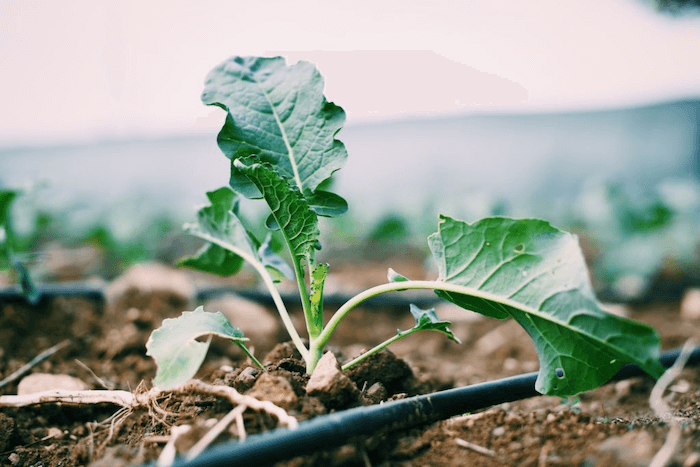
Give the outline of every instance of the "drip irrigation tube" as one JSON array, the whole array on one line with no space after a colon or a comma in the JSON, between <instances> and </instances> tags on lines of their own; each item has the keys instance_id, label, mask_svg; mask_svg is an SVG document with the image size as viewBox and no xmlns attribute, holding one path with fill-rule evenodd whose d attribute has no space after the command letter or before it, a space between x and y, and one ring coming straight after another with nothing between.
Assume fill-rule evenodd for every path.
<instances>
[{"instance_id":1,"label":"drip irrigation tube","mask_svg":"<svg viewBox=\"0 0 700 467\"><path fill-rule=\"evenodd\" d=\"M66 282L64 283L57 283L37 284L36 287L38 295L38 302L59 297L80 297L100 302L104 301L104 291L102 287L83 282ZM27 301L27 298L23 295L19 286L12 286L4 288L0 288L0 301L10 302Z\"/></svg>"},{"instance_id":2,"label":"drip irrigation tube","mask_svg":"<svg viewBox=\"0 0 700 467\"><path fill-rule=\"evenodd\" d=\"M191 460L178 459L172 467L187 467L264 466L295 457L347 444L353 437L409 428L418 425L445 419L453 416L485 409L495 405L541 395L534 388L537 372L526 374L405 399L367 407L360 407L319 417L301 424L295 430L279 429L262 434L253 435L243 442L232 442L215 447ZM636 365L626 365L610 382L646 374ZM680 349L664 352L660 360L666 369L679 357ZM687 365L696 365L700 363L700 349L695 349Z\"/></svg>"}]
</instances>

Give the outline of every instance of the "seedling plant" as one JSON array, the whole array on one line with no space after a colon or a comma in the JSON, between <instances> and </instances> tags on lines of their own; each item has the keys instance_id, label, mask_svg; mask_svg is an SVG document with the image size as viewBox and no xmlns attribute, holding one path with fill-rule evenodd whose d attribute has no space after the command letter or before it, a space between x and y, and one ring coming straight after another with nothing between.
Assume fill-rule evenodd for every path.
<instances>
[{"instance_id":1,"label":"seedling plant","mask_svg":"<svg viewBox=\"0 0 700 467\"><path fill-rule=\"evenodd\" d=\"M385 293L426 288L461 308L497 319L513 318L531 335L541 363L535 389L546 395L571 396L604 384L627 363L635 363L656 379L664 372L659 360L660 338L651 326L604 312L593 292L584 259L575 236L538 219L487 218L470 224L441 214L436 232L427 239L439 273L436 280L412 280L390 269L387 283L362 291L337 309L324 326L323 288L330 266L315 259L320 247L319 217L336 217L347 210L347 202L337 194L324 189L330 176L344 165L348 155L344 145L336 137L346 118L343 110L323 97L323 78L313 65L305 61L287 67L283 58L233 57L209 72L202 98L203 102L226 110L226 120L218 136L218 145L230 161L230 185L207 193L209 204L199 211L197 221L185 226L187 232L207 242L195 256L181 261L180 265L224 276L234 275L246 262L255 269L269 292L286 329L305 362L308 373L314 371L331 336L345 316L364 301ZM197 339L214 335L228 338L245 350L246 337L220 313L209 313L200 308L164 322L150 337L146 349L159 365L154 383L162 389L178 387L194 376L204 359L210 342ZM343 366L344 370L395 341L419 331L437 331L458 342L447 322L440 319L433 309L424 310L412 305L409 309L416 321L415 327L400 332ZM295 328L276 285L283 276L296 282L305 318L308 345ZM261 242L239 216L239 205L243 199L261 199L270 208L265 227L270 231ZM286 258L271 247L272 231L278 231L286 250Z\"/></svg>"},{"instance_id":2,"label":"seedling plant","mask_svg":"<svg viewBox=\"0 0 700 467\"><path fill-rule=\"evenodd\" d=\"M22 294L30 303L36 303L39 299L39 293L30 275L26 265L26 255L20 254L18 245L19 243L13 227L12 216L12 205L14 201L21 193L16 190L0 190L0 270L7 269L11 269L17 277L21 288Z\"/></svg>"}]
</instances>

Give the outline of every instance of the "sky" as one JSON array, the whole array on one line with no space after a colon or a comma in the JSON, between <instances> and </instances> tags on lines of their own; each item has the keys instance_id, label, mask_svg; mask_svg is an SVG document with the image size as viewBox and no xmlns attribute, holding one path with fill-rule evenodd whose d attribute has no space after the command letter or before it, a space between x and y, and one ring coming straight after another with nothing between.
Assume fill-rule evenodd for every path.
<instances>
[{"instance_id":1,"label":"sky","mask_svg":"<svg viewBox=\"0 0 700 467\"><path fill-rule=\"evenodd\" d=\"M548 0L370 1L334 2L314 0L200 1L59 0L55 1L1 0L0 9L0 146L45 144L160 135L217 132L223 119L223 110L202 105L199 98L207 72L232 55L285 55L291 64L299 60L313 61L326 79L326 96L347 110L348 124L425 115L444 115L469 112L533 112L611 108L700 97L700 16L677 18L659 14L641 0Z\"/></svg>"}]
</instances>

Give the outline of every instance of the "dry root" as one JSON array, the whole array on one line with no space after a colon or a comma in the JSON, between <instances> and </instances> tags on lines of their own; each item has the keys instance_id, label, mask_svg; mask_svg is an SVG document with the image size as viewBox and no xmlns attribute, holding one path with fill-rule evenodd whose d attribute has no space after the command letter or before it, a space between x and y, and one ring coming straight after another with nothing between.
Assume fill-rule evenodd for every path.
<instances>
[{"instance_id":1,"label":"dry root","mask_svg":"<svg viewBox=\"0 0 700 467\"><path fill-rule=\"evenodd\" d=\"M80 406L92 404L113 404L122 407L104 422L110 425L107 440L101 444L106 445L123 422L135 409L146 408L152 418L168 426L167 418L176 415L162 409L157 401L174 394L204 394L226 399L234 405L234 409L219 422L187 452L187 458L194 458L200 453L224 430L235 420L239 439L244 440L246 435L242 414L247 409L266 412L278 419L280 425L293 429L298 426L298 422L283 409L268 401L262 401L250 396L241 394L232 387L208 384L197 380L191 380L180 388L164 391L156 387L146 391L138 388L134 393L122 390L48 391L20 396L12 395L0 396L0 407L24 407L39 404L51 403L72 406ZM174 441L180 433L174 425L171 429L171 436L161 455L159 465L168 466L174 458Z\"/></svg>"}]
</instances>

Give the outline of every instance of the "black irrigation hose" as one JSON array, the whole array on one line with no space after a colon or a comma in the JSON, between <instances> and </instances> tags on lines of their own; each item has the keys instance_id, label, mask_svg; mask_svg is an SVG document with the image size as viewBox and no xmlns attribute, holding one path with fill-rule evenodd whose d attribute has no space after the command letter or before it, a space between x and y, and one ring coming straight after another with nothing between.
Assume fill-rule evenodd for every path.
<instances>
[{"instance_id":1,"label":"black irrigation hose","mask_svg":"<svg viewBox=\"0 0 700 467\"><path fill-rule=\"evenodd\" d=\"M375 434L379 432L406 429L410 427L445 419L460 414L478 411L496 405L541 395L534 388L537 372L526 374L405 399L367 407L360 407L319 417L300 424L296 430L279 429L249 437L245 442L231 442L214 448L189 461L178 459L172 467L189 467L262 466L346 444L354 437ZM636 365L627 365L609 381L612 382L646 374ZM680 354L680 349L662 353L661 362L665 368L670 367ZM696 349L688 361L688 365L700 364L700 349Z\"/></svg>"},{"instance_id":2,"label":"black irrigation hose","mask_svg":"<svg viewBox=\"0 0 700 467\"><path fill-rule=\"evenodd\" d=\"M35 286L39 295L38 302L59 297L81 297L100 302L104 301L104 291L102 287L91 285L84 282L67 282L63 283L56 283L38 284ZM19 286L12 286L0 289L0 302L12 302L27 301Z\"/></svg>"}]
</instances>

